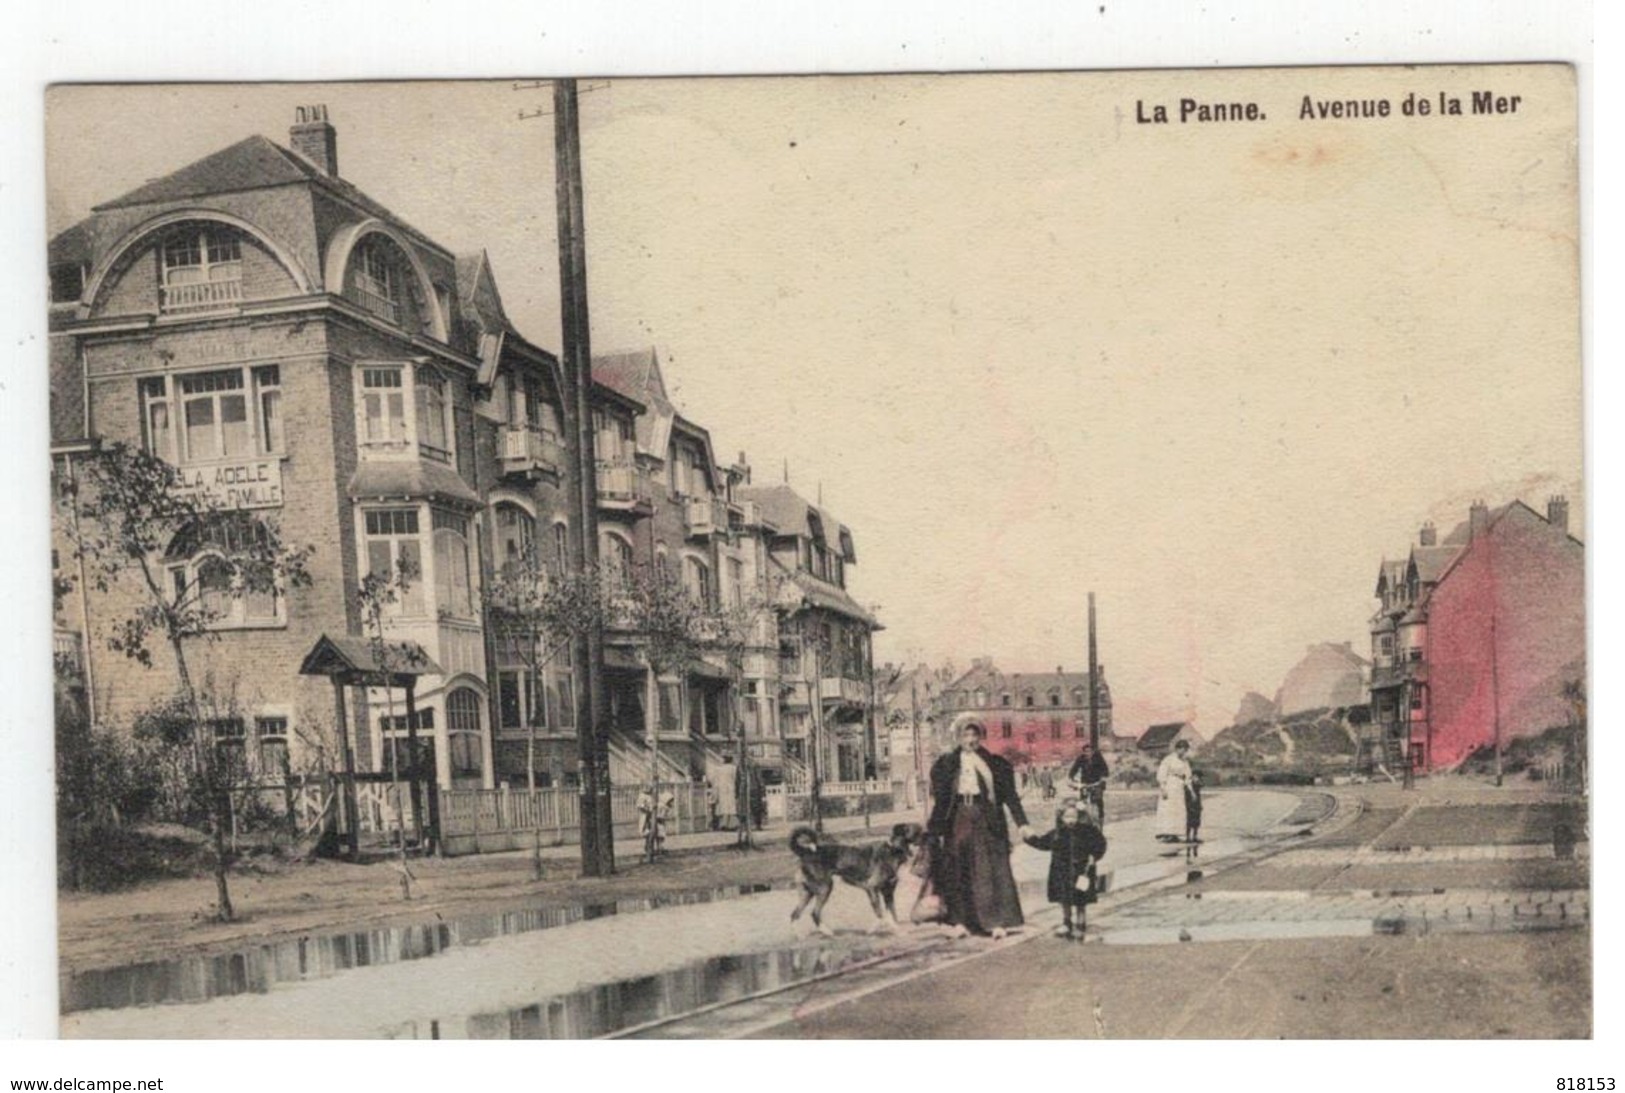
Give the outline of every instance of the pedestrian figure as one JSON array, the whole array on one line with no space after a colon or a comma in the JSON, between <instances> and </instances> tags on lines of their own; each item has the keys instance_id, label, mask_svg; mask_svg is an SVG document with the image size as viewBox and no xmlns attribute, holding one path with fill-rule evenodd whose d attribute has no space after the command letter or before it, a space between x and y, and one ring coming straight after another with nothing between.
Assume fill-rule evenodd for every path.
<instances>
[{"instance_id":1,"label":"pedestrian figure","mask_svg":"<svg viewBox=\"0 0 1625 1093\"><path fill-rule=\"evenodd\" d=\"M717 831L720 825L719 808L719 795L715 786L709 778L704 780L705 801L709 830Z\"/></svg>"},{"instance_id":2,"label":"pedestrian figure","mask_svg":"<svg viewBox=\"0 0 1625 1093\"><path fill-rule=\"evenodd\" d=\"M1201 841L1200 830L1202 815L1202 780L1200 774L1193 770L1185 788L1185 837L1188 858L1197 856L1197 848Z\"/></svg>"},{"instance_id":3,"label":"pedestrian figure","mask_svg":"<svg viewBox=\"0 0 1625 1093\"><path fill-rule=\"evenodd\" d=\"M1063 907L1064 924L1054 932L1065 938L1082 938L1086 926L1085 907L1097 898L1098 882L1096 864L1107 850L1106 838L1090 812L1079 803L1068 799L1059 810L1055 827L1045 835L1025 837L1027 844L1051 854L1047 883L1048 900Z\"/></svg>"},{"instance_id":4,"label":"pedestrian figure","mask_svg":"<svg viewBox=\"0 0 1625 1093\"><path fill-rule=\"evenodd\" d=\"M1008 761L982 747L984 729L972 722L959 729L959 747L935 760L930 775L933 803L927 830L933 838L933 882L944 903L944 919L957 937L973 932L999 938L1024 922L1010 860L1010 842L1005 810L1013 817L1023 838L1032 833L1019 796L1014 769Z\"/></svg>"},{"instance_id":5,"label":"pedestrian figure","mask_svg":"<svg viewBox=\"0 0 1625 1093\"><path fill-rule=\"evenodd\" d=\"M1156 774L1160 792L1156 813L1156 838L1163 842L1183 842L1185 834L1185 789L1192 773L1187 757L1190 749L1189 741L1180 740L1162 761Z\"/></svg>"},{"instance_id":6,"label":"pedestrian figure","mask_svg":"<svg viewBox=\"0 0 1625 1093\"><path fill-rule=\"evenodd\" d=\"M1093 812L1097 823L1104 824L1104 792L1109 774L1109 768L1102 754L1085 741L1079 755L1067 773L1069 783Z\"/></svg>"},{"instance_id":7,"label":"pedestrian figure","mask_svg":"<svg viewBox=\"0 0 1625 1093\"><path fill-rule=\"evenodd\" d=\"M715 821L712 829L734 830L738 825L738 792L737 771L731 756L725 756L720 765L713 772L713 790Z\"/></svg>"}]
</instances>

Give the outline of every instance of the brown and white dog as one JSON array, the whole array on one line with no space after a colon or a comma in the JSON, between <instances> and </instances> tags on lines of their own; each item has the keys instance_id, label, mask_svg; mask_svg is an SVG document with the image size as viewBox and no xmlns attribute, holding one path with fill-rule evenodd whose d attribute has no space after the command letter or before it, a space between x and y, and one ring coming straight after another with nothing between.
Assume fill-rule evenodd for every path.
<instances>
[{"instance_id":1,"label":"brown and white dog","mask_svg":"<svg viewBox=\"0 0 1625 1093\"><path fill-rule=\"evenodd\" d=\"M893 826L890 837L882 842L863 845L845 845L819 835L810 827L799 827L789 836L789 845L799 860L803 896L790 917L795 922L811 903L811 919L819 933L830 933L822 924L822 911L832 892L837 878L863 890L868 897L881 929L898 927L894 898L901 867L909 861L924 838L924 828L917 824L901 823Z\"/></svg>"}]
</instances>

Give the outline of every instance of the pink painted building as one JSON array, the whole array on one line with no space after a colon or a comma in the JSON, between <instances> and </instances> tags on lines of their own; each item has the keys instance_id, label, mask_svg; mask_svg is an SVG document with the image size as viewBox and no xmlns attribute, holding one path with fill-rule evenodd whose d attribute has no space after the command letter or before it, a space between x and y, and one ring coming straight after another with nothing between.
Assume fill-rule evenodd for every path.
<instances>
[{"instance_id":1,"label":"pink painted building","mask_svg":"<svg viewBox=\"0 0 1625 1093\"><path fill-rule=\"evenodd\" d=\"M1383 560L1375 593L1382 605L1372 620L1372 717L1384 751L1395 760L1408 748L1425 769L1449 769L1496 740L1535 735L1566 722L1570 712L1562 694L1565 682L1583 679L1585 670L1584 546L1568 532L1568 505L1562 497L1553 497L1543 517L1518 500L1493 510L1481 503L1472 506L1468 518L1439 543L1431 524L1423 528L1418 544L1403 561Z\"/></svg>"}]
</instances>

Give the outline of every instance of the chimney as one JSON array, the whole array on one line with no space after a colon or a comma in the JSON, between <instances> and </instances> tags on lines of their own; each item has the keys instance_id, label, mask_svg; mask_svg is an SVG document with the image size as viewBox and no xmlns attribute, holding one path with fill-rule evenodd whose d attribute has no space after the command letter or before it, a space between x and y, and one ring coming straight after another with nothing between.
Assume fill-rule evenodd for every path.
<instances>
[{"instance_id":1,"label":"chimney","mask_svg":"<svg viewBox=\"0 0 1625 1093\"><path fill-rule=\"evenodd\" d=\"M308 160L326 175L338 176L336 130L329 123L325 104L297 107L295 124L290 128L290 142L292 149Z\"/></svg>"},{"instance_id":2,"label":"chimney","mask_svg":"<svg viewBox=\"0 0 1625 1093\"><path fill-rule=\"evenodd\" d=\"M1566 533L1569 528L1568 502L1565 495L1554 495L1548 499L1547 508L1547 519L1549 524L1561 531Z\"/></svg>"},{"instance_id":3,"label":"chimney","mask_svg":"<svg viewBox=\"0 0 1625 1093\"><path fill-rule=\"evenodd\" d=\"M1489 514L1488 508L1484 501L1481 499L1476 501L1470 506L1469 515L1469 542L1475 542L1487 529Z\"/></svg>"},{"instance_id":4,"label":"chimney","mask_svg":"<svg viewBox=\"0 0 1625 1093\"><path fill-rule=\"evenodd\" d=\"M1437 535L1436 528L1433 522L1429 519L1421 528L1419 534L1419 545L1425 547L1432 547L1437 545Z\"/></svg>"}]
</instances>

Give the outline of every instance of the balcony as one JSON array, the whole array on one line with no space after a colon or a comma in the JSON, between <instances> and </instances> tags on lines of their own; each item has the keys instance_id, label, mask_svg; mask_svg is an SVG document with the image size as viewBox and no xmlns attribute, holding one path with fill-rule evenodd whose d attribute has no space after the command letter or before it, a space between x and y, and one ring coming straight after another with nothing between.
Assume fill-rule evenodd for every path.
<instances>
[{"instance_id":1,"label":"balcony","mask_svg":"<svg viewBox=\"0 0 1625 1093\"><path fill-rule=\"evenodd\" d=\"M164 285L162 289L161 310L166 314L208 311L231 308L239 305L243 299L241 279L224 280Z\"/></svg>"},{"instance_id":2,"label":"balcony","mask_svg":"<svg viewBox=\"0 0 1625 1093\"><path fill-rule=\"evenodd\" d=\"M688 535L696 537L704 537L726 532L729 528L729 517L726 502L719 498L705 497L687 497L684 502L685 520Z\"/></svg>"},{"instance_id":3,"label":"balcony","mask_svg":"<svg viewBox=\"0 0 1625 1093\"><path fill-rule=\"evenodd\" d=\"M629 461L600 461L596 468L597 493L598 507L609 512L628 512L646 514L653 511L652 491L646 472Z\"/></svg>"},{"instance_id":4,"label":"balcony","mask_svg":"<svg viewBox=\"0 0 1625 1093\"><path fill-rule=\"evenodd\" d=\"M557 475L563 464L563 450L559 437L550 431L528 426L505 426L500 429L499 450L502 474L533 478L539 474Z\"/></svg>"},{"instance_id":5,"label":"balcony","mask_svg":"<svg viewBox=\"0 0 1625 1093\"><path fill-rule=\"evenodd\" d=\"M1400 686L1408 682L1425 683L1428 675L1425 661L1407 661L1398 661L1390 666L1376 666L1371 669L1370 688L1375 690Z\"/></svg>"},{"instance_id":6,"label":"balcony","mask_svg":"<svg viewBox=\"0 0 1625 1093\"><path fill-rule=\"evenodd\" d=\"M844 677L826 677L821 678L819 690L821 699L826 702L837 702L849 704L866 705L869 700L869 689L868 684L860 680Z\"/></svg>"}]
</instances>

